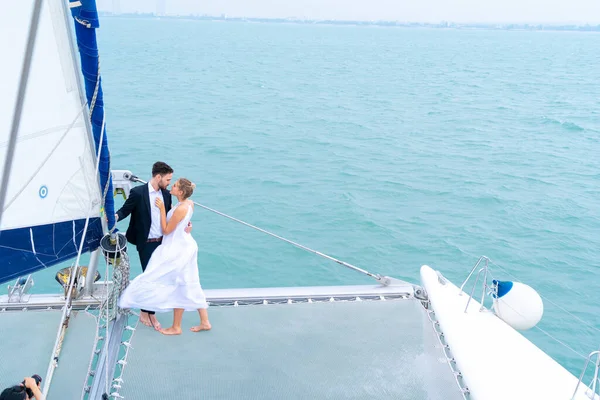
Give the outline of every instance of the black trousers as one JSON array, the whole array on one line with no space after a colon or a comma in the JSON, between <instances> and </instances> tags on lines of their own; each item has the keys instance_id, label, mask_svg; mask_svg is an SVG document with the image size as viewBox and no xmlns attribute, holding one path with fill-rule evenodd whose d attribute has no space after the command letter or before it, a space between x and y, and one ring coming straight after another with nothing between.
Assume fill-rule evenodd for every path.
<instances>
[{"instance_id":1,"label":"black trousers","mask_svg":"<svg viewBox=\"0 0 600 400\"><path fill-rule=\"evenodd\" d=\"M161 243L162 242L146 242L143 247L137 246L137 248L140 259L142 270L144 272L147 266L152 254ZM142 309L141 311L150 314L154 314L156 312Z\"/></svg>"}]
</instances>

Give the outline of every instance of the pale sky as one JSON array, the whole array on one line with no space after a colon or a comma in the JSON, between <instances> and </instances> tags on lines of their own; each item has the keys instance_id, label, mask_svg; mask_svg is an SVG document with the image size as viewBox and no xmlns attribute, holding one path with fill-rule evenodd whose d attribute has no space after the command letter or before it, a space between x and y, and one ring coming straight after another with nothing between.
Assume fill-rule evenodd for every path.
<instances>
[{"instance_id":1,"label":"pale sky","mask_svg":"<svg viewBox=\"0 0 600 400\"><path fill-rule=\"evenodd\" d=\"M278 18L293 17L315 19L361 20L398 20L404 22L436 22L445 21L456 22L511 23L555 23L600 24L600 0L97 0L98 8L102 11L112 11L117 7L122 12L156 12L160 2L165 2L166 14L189 14L194 13L215 15L226 14L232 17L259 17Z\"/></svg>"}]
</instances>

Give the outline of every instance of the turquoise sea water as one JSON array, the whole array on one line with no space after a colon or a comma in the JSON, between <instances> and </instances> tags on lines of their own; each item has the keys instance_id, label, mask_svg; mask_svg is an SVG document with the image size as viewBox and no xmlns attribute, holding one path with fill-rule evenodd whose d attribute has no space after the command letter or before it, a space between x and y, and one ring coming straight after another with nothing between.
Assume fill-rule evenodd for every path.
<instances>
[{"instance_id":1,"label":"turquoise sea water","mask_svg":"<svg viewBox=\"0 0 600 400\"><path fill-rule=\"evenodd\" d=\"M418 283L420 265L431 265L459 285L480 255L486 254L500 266L491 270L499 279L511 279L500 268L536 289L545 297L592 325L585 325L547 301L541 328L583 355L597 349L600 338L599 294L600 202L600 35L587 33L449 30L205 22L200 21L105 18L99 31L102 72L113 168L128 169L147 179L153 162L160 159L174 166L176 176L186 176L197 183L196 201L368 270ZM203 286L209 288L370 283L369 278L198 208L193 219ZM584 360L537 329L524 334L577 375ZM36 290L55 289L54 269L37 273ZM132 249L135 274L141 272L136 252Z\"/></svg>"}]
</instances>

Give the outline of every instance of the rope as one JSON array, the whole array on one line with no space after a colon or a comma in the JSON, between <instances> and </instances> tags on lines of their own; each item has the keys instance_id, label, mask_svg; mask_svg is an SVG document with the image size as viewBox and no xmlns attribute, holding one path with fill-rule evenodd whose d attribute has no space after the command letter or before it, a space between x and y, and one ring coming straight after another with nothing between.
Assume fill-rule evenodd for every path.
<instances>
[{"instance_id":1,"label":"rope","mask_svg":"<svg viewBox=\"0 0 600 400\"><path fill-rule=\"evenodd\" d=\"M383 278L378 274L374 274L363 269L320 252L307 247L298 243L285 238L233 217L196 202L193 203L198 206L212 212L254 229L271 236L288 243L294 246L317 255L335 262L346 267L362 273L375 279L382 282Z\"/></svg>"},{"instance_id":2,"label":"rope","mask_svg":"<svg viewBox=\"0 0 600 400\"><path fill-rule=\"evenodd\" d=\"M90 107L90 123L92 116L95 106L101 78L100 77L100 61L98 56L97 70L97 74L98 78L96 84ZM104 110L102 126L101 129L101 135L98 147L98 159L100 155L104 136L106 114ZM102 204L104 204L106 199L111 178L109 175L105 184L104 189L102 195ZM110 171L110 166L111 162L110 153L108 153L108 171ZM114 226L110 232L111 234L114 230Z\"/></svg>"},{"instance_id":3,"label":"rope","mask_svg":"<svg viewBox=\"0 0 600 400\"><path fill-rule=\"evenodd\" d=\"M100 83L100 65L99 56L98 54L97 73L97 77L93 95L92 98L90 106L89 114L91 119L94 110ZM80 22L77 18L76 21ZM89 28L91 26L85 26Z\"/></svg>"},{"instance_id":4,"label":"rope","mask_svg":"<svg viewBox=\"0 0 600 400\"><path fill-rule=\"evenodd\" d=\"M378 274L374 274L370 272L346 262L342 261L323 253L310 248L258 227L226 214L196 202L194 204L209 211L217 214L232 220L246 226L271 236L288 243L294 246L327 259L335 262L341 265L371 277L380 282L385 282L385 278ZM146 184L147 182L135 176L131 176L129 180Z\"/></svg>"},{"instance_id":5,"label":"rope","mask_svg":"<svg viewBox=\"0 0 600 400\"><path fill-rule=\"evenodd\" d=\"M535 328L537 329L552 339L583 359L587 359L588 357L583 355L572 348L557 338L552 335L548 332L536 325Z\"/></svg>"},{"instance_id":6,"label":"rope","mask_svg":"<svg viewBox=\"0 0 600 400\"><path fill-rule=\"evenodd\" d=\"M121 295L129 284L129 273L130 269L129 258L126 252L122 252L118 265L115 265L116 261L113 264L113 285L105 301L109 309L113 310L108 318L112 320L118 315L126 313L125 311L118 306L118 301ZM120 247L117 247L117 251L119 251Z\"/></svg>"},{"instance_id":7,"label":"rope","mask_svg":"<svg viewBox=\"0 0 600 400\"><path fill-rule=\"evenodd\" d=\"M43 392L48 394L54 371L58 364L58 359L64 338L70 316L71 308L71 300L75 279L75 273L77 270L82 252L90 216L88 212L84 227L76 261L71 270L67 295L63 308L63 312L59 329L46 375L46 381Z\"/></svg>"},{"instance_id":8,"label":"rope","mask_svg":"<svg viewBox=\"0 0 600 400\"><path fill-rule=\"evenodd\" d=\"M70 318L72 295L76 272L79 264L87 231L89 225L89 221L92 208L90 208L87 213L84 228L80 242L76 260L71 270L68 289L60 325L59 329L46 375L45 383L43 392L48 394L54 371L58 364L58 357L62 348L62 344L65 336L69 318ZM99 144L96 157L95 176L98 176L99 170L101 146L104 136L105 119L103 118L102 126L100 135ZM50 154L38 169L38 172L73 126L75 122L88 104L84 103L78 115L66 132L62 136ZM99 87L100 76L98 75L93 98L96 97ZM104 198L101 200L104 202Z\"/></svg>"}]
</instances>

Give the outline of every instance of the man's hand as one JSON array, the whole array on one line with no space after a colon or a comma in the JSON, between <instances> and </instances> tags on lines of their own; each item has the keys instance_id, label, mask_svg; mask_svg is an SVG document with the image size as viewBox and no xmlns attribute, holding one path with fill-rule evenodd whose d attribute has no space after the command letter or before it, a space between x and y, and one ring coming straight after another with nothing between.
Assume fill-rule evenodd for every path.
<instances>
[{"instance_id":1,"label":"man's hand","mask_svg":"<svg viewBox=\"0 0 600 400\"><path fill-rule=\"evenodd\" d=\"M38 386L34 378L30 377L25 377L24 379L25 387L31 389Z\"/></svg>"},{"instance_id":2,"label":"man's hand","mask_svg":"<svg viewBox=\"0 0 600 400\"><path fill-rule=\"evenodd\" d=\"M37 384L35 379L31 377L25 377L24 380L25 387L31 390L35 399L38 400L43 400L43 396L38 385Z\"/></svg>"},{"instance_id":3,"label":"man's hand","mask_svg":"<svg viewBox=\"0 0 600 400\"><path fill-rule=\"evenodd\" d=\"M192 225L191 221L187 224L189 225L185 228L185 232L189 234L192 230Z\"/></svg>"},{"instance_id":4,"label":"man's hand","mask_svg":"<svg viewBox=\"0 0 600 400\"><path fill-rule=\"evenodd\" d=\"M118 214L115 213L115 223L118 222L118 218L119 220Z\"/></svg>"}]
</instances>

